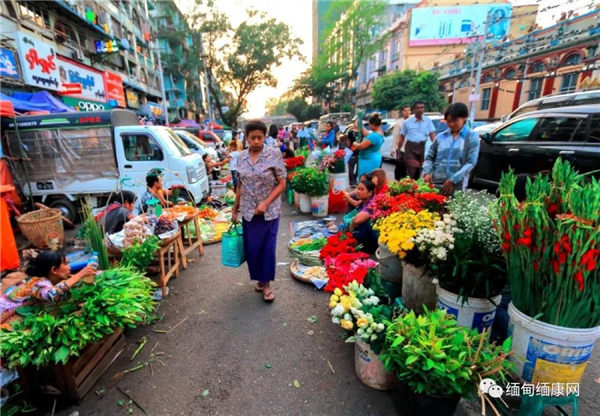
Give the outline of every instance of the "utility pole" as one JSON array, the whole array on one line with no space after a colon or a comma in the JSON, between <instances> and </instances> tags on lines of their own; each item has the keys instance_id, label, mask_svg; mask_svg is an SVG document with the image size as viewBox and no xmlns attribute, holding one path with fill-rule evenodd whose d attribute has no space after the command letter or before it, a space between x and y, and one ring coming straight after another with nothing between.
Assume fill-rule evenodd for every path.
<instances>
[{"instance_id":1,"label":"utility pole","mask_svg":"<svg viewBox=\"0 0 600 416\"><path fill-rule=\"evenodd\" d=\"M481 75L486 51L486 41L489 28L491 21L491 16L489 12L488 12L484 27L482 39L478 44L479 60L476 74L474 92L475 95L479 95L479 91ZM471 107L469 116L469 120L472 122L474 121L477 103L480 100L471 100Z\"/></svg>"},{"instance_id":2,"label":"utility pole","mask_svg":"<svg viewBox=\"0 0 600 416\"><path fill-rule=\"evenodd\" d=\"M519 100L517 106L517 108L521 105L524 93L526 76L528 70L529 64L529 57L527 57L525 65L522 76L520 81L521 83L521 87L519 95Z\"/></svg>"},{"instance_id":3,"label":"utility pole","mask_svg":"<svg viewBox=\"0 0 600 416\"><path fill-rule=\"evenodd\" d=\"M203 60L203 69L205 81L205 89L207 108L208 114L210 121L211 131L212 129L212 125L215 121L213 117L212 106L211 107L209 85L210 80L208 76L207 66L206 64L207 56L204 49L203 41L201 35L200 36L201 57Z\"/></svg>"}]
</instances>

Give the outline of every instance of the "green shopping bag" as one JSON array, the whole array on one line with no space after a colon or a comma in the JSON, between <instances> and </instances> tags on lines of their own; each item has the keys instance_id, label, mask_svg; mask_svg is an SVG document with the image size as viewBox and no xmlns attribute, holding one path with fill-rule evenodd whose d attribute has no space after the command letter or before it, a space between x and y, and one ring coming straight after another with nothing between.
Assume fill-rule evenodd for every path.
<instances>
[{"instance_id":1,"label":"green shopping bag","mask_svg":"<svg viewBox=\"0 0 600 416\"><path fill-rule=\"evenodd\" d=\"M243 242L242 226L239 224L232 224L227 232L223 233L221 246L222 248L222 265L229 267L240 267L245 261L245 254Z\"/></svg>"},{"instance_id":2,"label":"green shopping bag","mask_svg":"<svg viewBox=\"0 0 600 416\"><path fill-rule=\"evenodd\" d=\"M343 218L343 222L346 230L347 229L348 229L354 218L358 213L358 209L354 208L356 209L354 209L346 214Z\"/></svg>"}]
</instances>

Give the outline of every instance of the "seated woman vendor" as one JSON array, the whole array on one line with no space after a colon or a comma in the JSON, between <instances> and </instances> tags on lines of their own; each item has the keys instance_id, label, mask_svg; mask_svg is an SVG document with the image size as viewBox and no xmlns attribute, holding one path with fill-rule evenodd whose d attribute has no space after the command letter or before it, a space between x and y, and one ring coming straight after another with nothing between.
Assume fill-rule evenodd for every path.
<instances>
[{"instance_id":1,"label":"seated woman vendor","mask_svg":"<svg viewBox=\"0 0 600 416\"><path fill-rule=\"evenodd\" d=\"M375 184L375 195L387 192L389 189L387 175L383 169L374 169L370 174L366 174L361 177L360 180L367 179ZM344 193L344 198L348 205L350 210L359 206L360 204L360 200L357 195L357 190L353 190L355 191L349 193L347 192Z\"/></svg>"},{"instance_id":2,"label":"seated woman vendor","mask_svg":"<svg viewBox=\"0 0 600 416\"><path fill-rule=\"evenodd\" d=\"M104 227L104 231L109 234L117 233L122 230L125 223L129 220L135 217L134 211L136 196L133 192L125 190L112 195L109 201L109 206L95 217L96 222L100 223Z\"/></svg>"},{"instance_id":3,"label":"seated woman vendor","mask_svg":"<svg viewBox=\"0 0 600 416\"><path fill-rule=\"evenodd\" d=\"M369 203L375 194L375 185L370 179L363 178L357 188L356 193L360 202L357 208L358 212L350 224L349 230L352 232L353 236L363 247L363 251L370 254L374 254L378 246L378 236L377 231L373 230L370 218L371 213L368 208Z\"/></svg>"},{"instance_id":4,"label":"seated woman vendor","mask_svg":"<svg viewBox=\"0 0 600 416\"><path fill-rule=\"evenodd\" d=\"M36 258L31 261L26 273L13 273L5 277L2 282L2 292L0 296L0 322L4 324L15 318L16 309L35 299L46 302L55 302L66 296L70 289L84 277L96 275L96 269L88 265L76 274L71 275L70 268L65 256L61 253L50 251L43 251L38 254Z\"/></svg>"}]
</instances>

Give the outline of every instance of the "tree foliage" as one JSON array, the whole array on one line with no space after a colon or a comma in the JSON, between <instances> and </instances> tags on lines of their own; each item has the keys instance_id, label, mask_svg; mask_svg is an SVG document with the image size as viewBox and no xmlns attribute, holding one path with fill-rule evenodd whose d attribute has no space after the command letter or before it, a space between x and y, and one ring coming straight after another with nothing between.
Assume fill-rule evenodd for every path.
<instances>
[{"instance_id":1,"label":"tree foliage","mask_svg":"<svg viewBox=\"0 0 600 416\"><path fill-rule=\"evenodd\" d=\"M248 95L259 86L275 87L278 83L271 70L282 64L283 60L299 56L299 46L303 43L300 39L293 37L288 26L255 10L247 10L248 19L234 29L225 13L215 4L214 0L196 0L195 11L189 14L187 18L192 28L202 34L204 45L204 62L207 68L209 80L208 85L218 111L225 124L235 126L239 116L246 108ZM229 98L222 90L229 90L232 94ZM230 108L226 113L221 110L223 106Z\"/></svg>"},{"instance_id":2,"label":"tree foliage","mask_svg":"<svg viewBox=\"0 0 600 416\"><path fill-rule=\"evenodd\" d=\"M268 115L277 116L288 114L295 116L298 121L304 121L317 118L321 115L322 110L320 104L307 104L305 98L298 96L287 98L285 96L278 99L271 98L267 100L266 107Z\"/></svg>"},{"instance_id":3,"label":"tree foliage","mask_svg":"<svg viewBox=\"0 0 600 416\"><path fill-rule=\"evenodd\" d=\"M426 71L418 73L413 70L405 70L391 73L378 78L373 87L371 95L373 107L385 110L399 109L403 105L407 104L411 105L414 101L419 99L424 101L427 107L427 111L434 111L441 110L445 103L443 98L439 90L438 74Z\"/></svg>"}]
</instances>

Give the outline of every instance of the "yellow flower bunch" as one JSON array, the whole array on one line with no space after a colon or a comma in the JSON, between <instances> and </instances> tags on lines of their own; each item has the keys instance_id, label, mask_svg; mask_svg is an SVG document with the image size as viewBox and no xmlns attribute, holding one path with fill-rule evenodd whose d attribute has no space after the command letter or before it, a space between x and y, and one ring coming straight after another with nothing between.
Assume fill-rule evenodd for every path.
<instances>
[{"instance_id":1,"label":"yellow flower bunch","mask_svg":"<svg viewBox=\"0 0 600 416\"><path fill-rule=\"evenodd\" d=\"M420 230L425 228L430 229L435 229L435 222L440 220L440 216L436 213L425 210L418 212L411 210L401 212L396 212L376 222L374 227L379 233L379 242L386 245L390 251L396 254L401 258L405 257L408 251L412 250L414 246L414 238Z\"/></svg>"}]
</instances>

